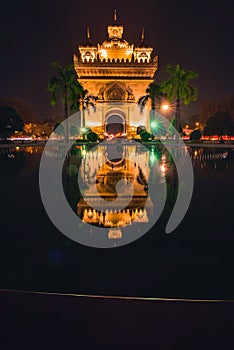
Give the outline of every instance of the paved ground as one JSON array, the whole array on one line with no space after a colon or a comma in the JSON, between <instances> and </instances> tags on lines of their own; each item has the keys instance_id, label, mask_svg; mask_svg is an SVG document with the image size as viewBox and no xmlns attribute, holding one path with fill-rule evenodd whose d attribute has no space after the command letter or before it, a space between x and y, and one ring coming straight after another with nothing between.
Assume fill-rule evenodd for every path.
<instances>
[{"instance_id":1,"label":"paved ground","mask_svg":"<svg viewBox=\"0 0 234 350\"><path fill-rule=\"evenodd\" d=\"M0 346L1 350L16 349L66 349L142 349L155 349L160 350L175 349L214 350L212 349L229 350L234 350L234 302L163 301L139 300L129 300L70 296L48 295L18 292L0 291L0 300L1 329Z\"/></svg>"}]
</instances>

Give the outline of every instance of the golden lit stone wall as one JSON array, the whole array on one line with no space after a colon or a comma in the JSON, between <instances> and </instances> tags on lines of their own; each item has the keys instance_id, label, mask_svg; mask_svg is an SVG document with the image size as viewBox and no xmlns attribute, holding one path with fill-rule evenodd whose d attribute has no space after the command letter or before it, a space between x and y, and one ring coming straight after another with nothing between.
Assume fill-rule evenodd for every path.
<instances>
[{"instance_id":1,"label":"golden lit stone wall","mask_svg":"<svg viewBox=\"0 0 234 350\"><path fill-rule=\"evenodd\" d=\"M113 112L113 114L118 114L122 116L124 120L127 125L127 129L131 134L135 133L138 126L143 125L149 128L149 110L146 108L142 113L135 103L122 102L106 102L104 103L97 103L97 107L95 111L91 108L85 111L85 120L86 126L91 128L93 131L97 126L100 130L104 126L108 116ZM104 127L103 130L104 132Z\"/></svg>"},{"instance_id":2,"label":"golden lit stone wall","mask_svg":"<svg viewBox=\"0 0 234 350\"><path fill-rule=\"evenodd\" d=\"M110 101L110 100L114 101L114 97L112 100L110 92L113 87L116 91L121 90L123 91L123 95L119 94L121 96L126 97L120 100L126 101L137 102L139 98L145 94L145 91L149 84L153 81L152 79L148 80L121 80L123 79L114 80L110 79L106 80L101 80L93 79L95 80L85 79L79 79L80 82L85 89L87 89L90 95L98 96L98 100L97 103L101 103ZM118 95L116 93L116 98ZM118 101L118 98L115 99Z\"/></svg>"}]
</instances>

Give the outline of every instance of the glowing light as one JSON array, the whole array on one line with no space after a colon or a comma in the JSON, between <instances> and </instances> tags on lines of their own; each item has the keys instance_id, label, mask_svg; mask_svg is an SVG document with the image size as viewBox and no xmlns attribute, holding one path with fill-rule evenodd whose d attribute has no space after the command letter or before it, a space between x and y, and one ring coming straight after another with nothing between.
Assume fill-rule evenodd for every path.
<instances>
[{"instance_id":1,"label":"glowing light","mask_svg":"<svg viewBox=\"0 0 234 350\"><path fill-rule=\"evenodd\" d=\"M84 127L82 127L81 130L82 134L83 134L88 130Z\"/></svg>"},{"instance_id":2,"label":"glowing light","mask_svg":"<svg viewBox=\"0 0 234 350\"><path fill-rule=\"evenodd\" d=\"M169 105L167 104L163 104L161 107L162 109L166 111L167 110L169 109Z\"/></svg>"},{"instance_id":3,"label":"glowing light","mask_svg":"<svg viewBox=\"0 0 234 350\"><path fill-rule=\"evenodd\" d=\"M13 159L15 158L15 155L13 154L8 154L8 158Z\"/></svg>"},{"instance_id":4,"label":"glowing light","mask_svg":"<svg viewBox=\"0 0 234 350\"><path fill-rule=\"evenodd\" d=\"M158 125L158 122L156 121L152 121L150 124L152 129L157 129Z\"/></svg>"},{"instance_id":5,"label":"glowing light","mask_svg":"<svg viewBox=\"0 0 234 350\"><path fill-rule=\"evenodd\" d=\"M158 157L157 156L154 152L154 150L151 150L149 158L151 164L153 164L158 161Z\"/></svg>"},{"instance_id":6,"label":"glowing light","mask_svg":"<svg viewBox=\"0 0 234 350\"><path fill-rule=\"evenodd\" d=\"M155 120L153 120L150 124L151 130L153 133L154 134L158 136L161 135L161 136L164 135L165 131L165 128L161 121Z\"/></svg>"}]
</instances>

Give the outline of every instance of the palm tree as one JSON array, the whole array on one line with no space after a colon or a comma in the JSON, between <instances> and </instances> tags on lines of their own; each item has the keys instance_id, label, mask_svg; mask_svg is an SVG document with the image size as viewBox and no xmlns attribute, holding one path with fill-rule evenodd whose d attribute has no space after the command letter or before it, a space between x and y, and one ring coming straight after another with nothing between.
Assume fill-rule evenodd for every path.
<instances>
[{"instance_id":1,"label":"palm tree","mask_svg":"<svg viewBox=\"0 0 234 350\"><path fill-rule=\"evenodd\" d=\"M79 94L78 96L79 104L79 110L81 107L82 111L82 119L81 128L83 135L83 140L85 137L85 124L86 126L85 119L85 109L91 106L94 110L95 112L96 108L95 101L97 100L97 96L91 95L88 94L88 90L86 89L82 89ZM89 110L88 111L89 113Z\"/></svg>"},{"instance_id":2,"label":"palm tree","mask_svg":"<svg viewBox=\"0 0 234 350\"><path fill-rule=\"evenodd\" d=\"M150 99L151 101L151 109L156 111L157 105L160 105L163 94L161 90L161 86L160 85L152 82L146 90L146 95L143 96L139 98L138 103L138 104L140 107L142 112L146 104Z\"/></svg>"},{"instance_id":3,"label":"palm tree","mask_svg":"<svg viewBox=\"0 0 234 350\"><path fill-rule=\"evenodd\" d=\"M149 100L151 101L150 120L150 127L151 129L152 120L154 119L155 115L155 110L159 108L161 103L161 100L164 95L162 92L161 87L160 85L155 83L151 83L146 90L146 95L143 96L139 98L138 103L139 104L141 113L142 113L145 106Z\"/></svg>"},{"instance_id":4,"label":"palm tree","mask_svg":"<svg viewBox=\"0 0 234 350\"><path fill-rule=\"evenodd\" d=\"M186 106L191 102L197 100L197 88L190 84L190 80L195 79L198 75L197 73L191 70L186 71L181 68L179 64L174 65L176 66L167 65L166 70L169 75L168 79L161 84L161 89L163 93L166 93L168 100L171 102L176 99L175 123L175 127L180 134L181 131L181 102L182 100Z\"/></svg>"},{"instance_id":5,"label":"palm tree","mask_svg":"<svg viewBox=\"0 0 234 350\"><path fill-rule=\"evenodd\" d=\"M74 110L79 110L79 103L78 96L83 93L83 88L77 80L76 72L75 71L73 65L70 65L63 67L57 62L53 62L52 65L56 72L56 76L53 76L50 80L48 84L48 89L52 94L51 105L54 106L57 102L57 95L61 95L64 105L64 115L65 121L67 121L69 109ZM65 141L68 142L69 138L69 130L68 125L66 125L65 132Z\"/></svg>"}]
</instances>

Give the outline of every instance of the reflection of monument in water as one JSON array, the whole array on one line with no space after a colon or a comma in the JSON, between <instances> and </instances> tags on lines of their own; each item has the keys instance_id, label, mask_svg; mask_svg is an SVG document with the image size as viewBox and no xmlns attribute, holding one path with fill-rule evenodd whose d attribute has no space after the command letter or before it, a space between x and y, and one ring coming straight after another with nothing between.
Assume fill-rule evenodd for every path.
<instances>
[{"instance_id":1,"label":"reflection of monument in water","mask_svg":"<svg viewBox=\"0 0 234 350\"><path fill-rule=\"evenodd\" d=\"M99 134L105 134L112 135L123 134L129 136L135 136L138 125L143 125L149 128L149 111L146 110L142 113L131 113L131 106L136 104L139 98L145 94L145 90L154 79L158 64L158 56L152 57L153 48L146 44L143 31L140 43L137 45L129 44L123 37L124 26L118 23L116 12L114 14L114 23L107 26L108 38L101 44L95 45L91 42L89 29L87 33L87 43L78 47L78 55L74 55L74 65L79 81L89 94L99 97L96 102L97 106L97 111L85 111L85 126L89 127Z\"/></svg>"},{"instance_id":2,"label":"reflection of monument in water","mask_svg":"<svg viewBox=\"0 0 234 350\"><path fill-rule=\"evenodd\" d=\"M91 151L86 154L87 158L83 162L81 168L82 177L87 187L84 191L83 197L79 202L77 206L77 212L84 222L95 225L112 228L117 228L136 223L145 223L149 221L149 217L153 214L153 205L148 196L148 182L150 170L148 166L148 152L140 153L136 146L127 146L111 144L107 146L99 146L95 151ZM127 192L128 186L132 186L133 192L130 196ZM132 153L131 159L135 159L137 162L129 161L129 153ZM116 187L118 187L118 194Z\"/></svg>"}]
</instances>

